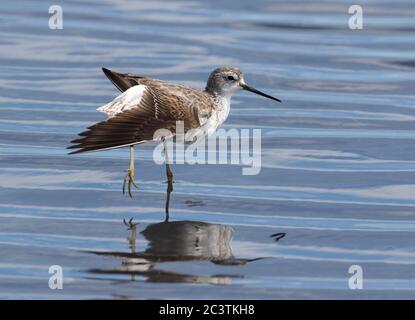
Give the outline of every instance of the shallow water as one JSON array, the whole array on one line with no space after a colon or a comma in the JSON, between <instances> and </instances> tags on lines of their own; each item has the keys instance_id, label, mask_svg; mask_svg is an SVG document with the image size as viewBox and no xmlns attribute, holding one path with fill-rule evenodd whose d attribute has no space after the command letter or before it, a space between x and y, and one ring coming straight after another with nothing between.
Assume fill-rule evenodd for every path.
<instances>
[{"instance_id":1,"label":"shallow water","mask_svg":"<svg viewBox=\"0 0 415 320\"><path fill-rule=\"evenodd\" d=\"M415 8L412 1L364 1L364 30L352 31L347 28L349 1L294 2L246 1L227 3L220 1L159 1L153 2L90 0L86 1L54 1L64 9L64 30L48 30L48 1L3 1L0 26L0 298L139 298L259 298L415 298L415 97L413 93L415 82ZM209 72L217 65L237 65L244 71L247 82L283 100L283 105L246 93L236 94L225 128L262 128L262 172L256 176L243 176L239 165L174 165L175 182L171 206L171 223L164 223L164 169L152 161L153 144L140 146L137 152L137 180L140 189L131 200L121 194L121 183L128 164L128 150L124 149L69 157L65 148L70 140L87 126L105 117L94 109L114 98L119 93L100 71L102 66L121 71L138 73L202 88ZM349 267L357 264L363 268L364 290L348 289ZM62 265L64 274L64 290L49 290L50 265ZM138 223L135 241L127 240L135 237L122 221L131 217ZM270 235L285 232L285 237L277 241Z\"/></svg>"}]
</instances>

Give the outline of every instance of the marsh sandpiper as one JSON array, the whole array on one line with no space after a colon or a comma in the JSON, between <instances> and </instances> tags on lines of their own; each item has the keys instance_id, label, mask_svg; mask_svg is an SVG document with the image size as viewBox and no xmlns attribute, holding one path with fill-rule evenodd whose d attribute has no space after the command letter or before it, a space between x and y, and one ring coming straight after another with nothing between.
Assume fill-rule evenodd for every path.
<instances>
[{"instance_id":1,"label":"marsh sandpiper","mask_svg":"<svg viewBox=\"0 0 415 320\"><path fill-rule=\"evenodd\" d=\"M215 69L209 76L205 90L198 90L182 85L170 83L148 77L119 73L103 68L103 72L122 93L111 102L97 109L110 117L106 120L93 125L86 131L79 134L80 138L70 141L75 144L67 148L72 149L78 149L69 154L112 149L130 146L130 165L123 184L123 194L127 185L128 193L131 198L131 185L136 186L134 180L134 145L154 140L154 133L160 129L167 129L171 132L175 133L177 120L183 122L185 132L191 129L200 129L207 136L214 132L225 121L228 116L230 108L231 96L239 90L243 89L276 101L281 102L280 100L264 93L246 84L242 73L238 68L226 66ZM173 175L169 165L167 150L164 144L166 171L168 185L167 190L166 212L168 216L170 194L173 189Z\"/></svg>"}]
</instances>

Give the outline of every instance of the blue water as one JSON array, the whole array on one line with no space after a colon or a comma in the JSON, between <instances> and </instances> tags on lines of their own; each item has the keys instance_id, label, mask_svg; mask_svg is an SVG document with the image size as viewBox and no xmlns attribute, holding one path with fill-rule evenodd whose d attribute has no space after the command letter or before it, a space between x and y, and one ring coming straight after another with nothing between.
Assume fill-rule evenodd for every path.
<instances>
[{"instance_id":1,"label":"blue water","mask_svg":"<svg viewBox=\"0 0 415 320\"><path fill-rule=\"evenodd\" d=\"M286 299L323 298L336 299L415 298L415 65L415 7L413 1L360 1L364 9L364 30L348 30L348 1L155 1L112 0L54 1L63 8L64 30L50 30L48 26L50 1L5 1L1 3L0 35L0 298L81 299L108 298L148 299L223 298ZM208 74L215 67L228 64L241 67L248 83L283 100L283 105L243 92L236 94L225 128L260 128L262 132L262 170L258 176L243 176L240 165L173 165L175 183L171 203L171 222L163 224L166 183L163 168L152 160L154 144L142 145L136 151L136 176L139 187L132 200L122 195L121 188L129 157L128 150L124 149L68 157L66 146L84 128L105 118L95 109L113 99L119 93L101 71L101 67L144 75L203 88ZM50 265L63 267L64 285L62 290L49 290ZM350 265L360 265L363 270L363 290L349 290ZM122 221L131 217L138 223L135 244L126 237L135 237ZM284 232L286 236L276 242L271 235Z\"/></svg>"}]
</instances>

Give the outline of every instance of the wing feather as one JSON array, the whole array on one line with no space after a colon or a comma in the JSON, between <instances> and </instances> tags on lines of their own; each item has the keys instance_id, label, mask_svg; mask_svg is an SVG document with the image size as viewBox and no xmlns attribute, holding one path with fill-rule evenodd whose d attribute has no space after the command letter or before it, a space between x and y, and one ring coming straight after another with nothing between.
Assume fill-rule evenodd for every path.
<instances>
[{"instance_id":1,"label":"wing feather","mask_svg":"<svg viewBox=\"0 0 415 320\"><path fill-rule=\"evenodd\" d=\"M126 91L127 90L133 86L140 84L139 79L142 77L132 75L130 74L124 74L115 72L105 68L101 68L104 73L113 84L122 92Z\"/></svg>"},{"instance_id":2,"label":"wing feather","mask_svg":"<svg viewBox=\"0 0 415 320\"><path fill-rule=\"evenodd\" d=\"M153 90L150 86L138 85L132 87L119 96L114 101L103 107L107 111L101 110L109 114L113 114L108 120L100 122L89 127L88 130L79 134L80 137L72 141L73 145L67 149L78 149L70 153L72 154L90 151L104 150L113 148L117 148L153 140L154 133L159 129L169 129L174 135L176 126L176 121L184 121L185 130L200 125L197 115L193 106L188 104L188 101L183 99L178 95L171 94L170 90L164 90L160 87Z\"/></svg>"}]
</instances>

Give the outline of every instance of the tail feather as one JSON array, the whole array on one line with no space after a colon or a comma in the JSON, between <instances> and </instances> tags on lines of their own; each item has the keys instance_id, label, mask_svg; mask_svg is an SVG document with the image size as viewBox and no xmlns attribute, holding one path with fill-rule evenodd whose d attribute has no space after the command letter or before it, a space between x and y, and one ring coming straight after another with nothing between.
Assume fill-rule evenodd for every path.
<instances>
[{"instance_id":1,"label":"tail feather","mask_svg":"<svg viewBox=\"0 0 415 320\"><path fill-rule=\"evenodd\" d=\"M123 92L134 86L139 84L138 79L141 77L134 76L127 74L123 74L115 72L105 68L101 68L104 73L113 84L122 92Z\"/></svg>"}]
</instances>

